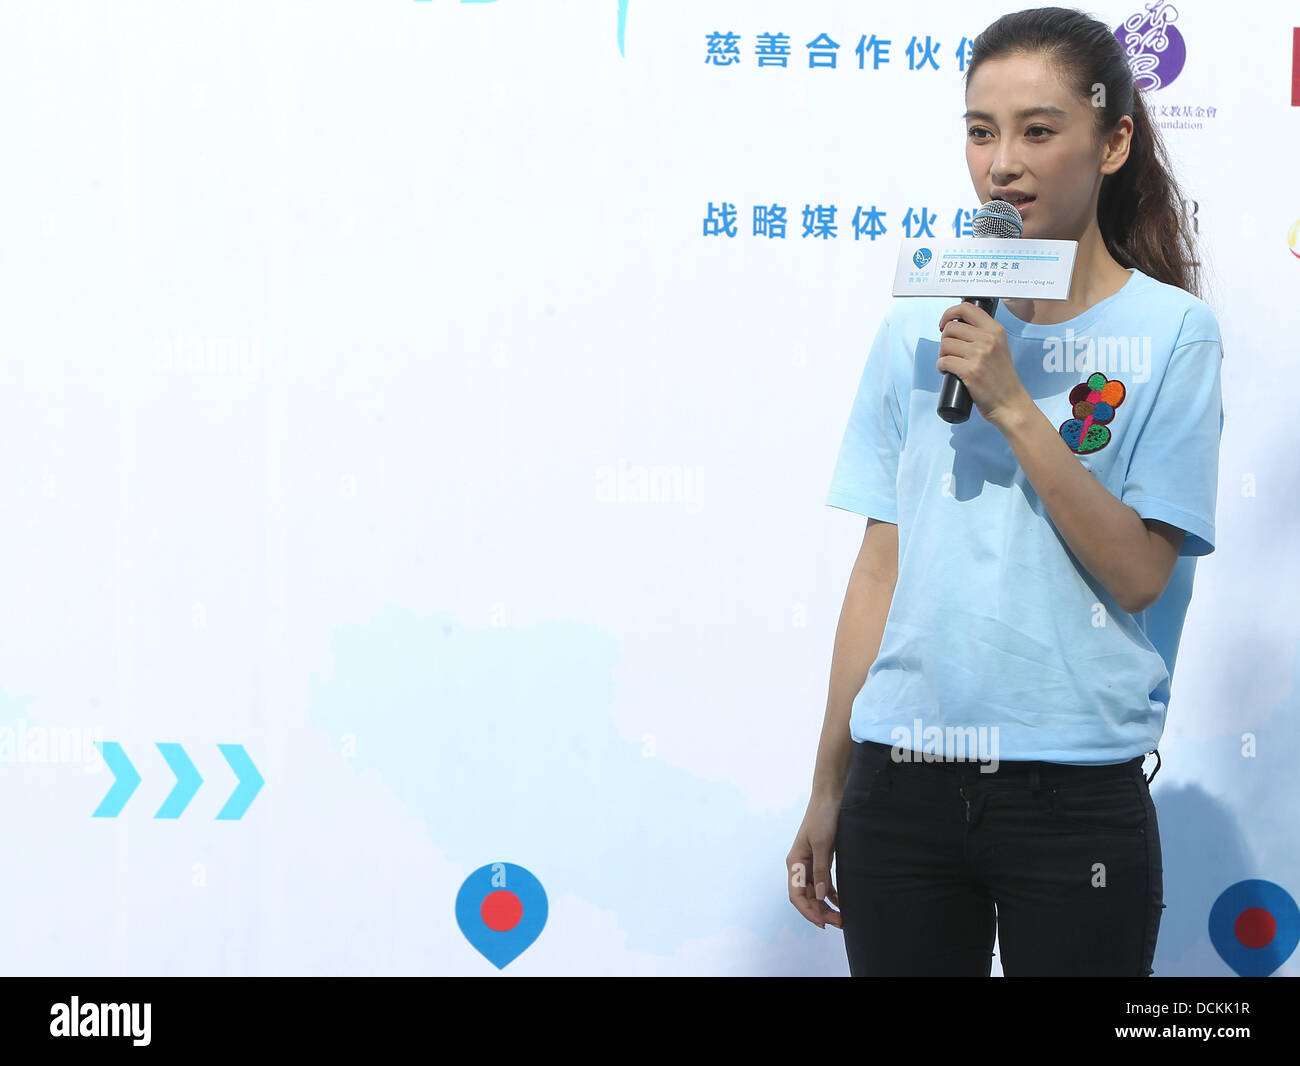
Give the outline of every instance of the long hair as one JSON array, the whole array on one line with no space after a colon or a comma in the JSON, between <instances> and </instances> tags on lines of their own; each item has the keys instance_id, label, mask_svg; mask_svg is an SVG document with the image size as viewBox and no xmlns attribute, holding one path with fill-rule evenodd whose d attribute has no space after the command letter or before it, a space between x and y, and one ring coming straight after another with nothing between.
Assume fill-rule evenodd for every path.
<instances>
[{"instance_id":1,"label":"long hair","mask_svg":"<svg viewBox=\"0 0 1300 1066\"><path fill-rule=\"evenodd\" d=\"M1158 281L1174 285L1201 299L1200 261L1196 257L1196 243L1182 210L1182 194L1174 178L1163 140L1150 118L1142 88L1136 85L1122 45L1108 26L1076 8L1044 7L1007 14L996 20L973 40L971 60L965 73L966 83L985 60L1020 54L1041 54L1061 71L1064 82L1083 98L1093 100L1098 85L1104 88L1104 106L1095 106L1094 135L1098 144L1113 132L1123 114L1131 115L1133 124L1128 157L1119 170L1103 177L1098 200L1098 226L1107 250L1124 268L1135 267Z\"/></svg>"}]
</instances>

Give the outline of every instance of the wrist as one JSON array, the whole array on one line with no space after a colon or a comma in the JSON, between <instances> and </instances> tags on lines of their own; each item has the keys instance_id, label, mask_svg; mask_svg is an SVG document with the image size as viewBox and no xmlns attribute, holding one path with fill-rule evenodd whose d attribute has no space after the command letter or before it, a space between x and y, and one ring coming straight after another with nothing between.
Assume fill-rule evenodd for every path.
<instances>
[{"instance_id":1,"label":"wrist","mask_svg":"<svg viewBox=\"0 0 1300 1066\"><path fill-rule=\"evenodd\" d=\"M838 804L842 798L846 775L817 777L811 786L810 803L825 803Z\"/></svg>"}]
</instances>

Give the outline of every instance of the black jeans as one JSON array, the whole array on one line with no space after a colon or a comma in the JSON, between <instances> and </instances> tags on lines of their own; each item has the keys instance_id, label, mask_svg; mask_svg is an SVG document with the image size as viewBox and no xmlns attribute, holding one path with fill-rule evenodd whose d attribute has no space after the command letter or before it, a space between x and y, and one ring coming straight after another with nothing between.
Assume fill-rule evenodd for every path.
<instances>
[{"instance_id":1,"label":"black jeans","mask_svg":"<svg viewBox=\"0 0 1300 1066\"><path fill-rule=\"evenodd\" d=\"M851 975L989 976L996 932L1005 976L1150 976L1163 901L1162 864L1157 818L1140 757L1118 765L1080 766L1041 762L999 762L995 773L981 773L979 762L933 762L892 760L889 745L855 741L838 820L834 875Z\"/></svg>"}]
</instances>

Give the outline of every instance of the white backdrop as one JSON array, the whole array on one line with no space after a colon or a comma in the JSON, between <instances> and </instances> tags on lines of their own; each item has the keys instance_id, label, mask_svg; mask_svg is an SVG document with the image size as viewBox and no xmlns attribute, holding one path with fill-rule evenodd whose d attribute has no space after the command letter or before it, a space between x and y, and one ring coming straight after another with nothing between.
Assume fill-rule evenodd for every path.
<instances>
[{"instance_id":1,"label":"white backdrop","mask_svg":"<svg viewBox=\"0 0 1300 1066\"><path fill-rule=\"evenodd\" d=\"M0 486L10 519L0 526L0 795L5 974L847 974L841 934L811 926L786 901L784 860L807 800L839 607L865 522L823 504L854 389L888 295L905 214L925 206L942 226L979 203L965 166L959 45L1009 8L997 4L600 0L26 3L0 11L5 151ZM1166 136L1198 226L1224 340L1224 428L1215 553L1200 562L1154 788L1167 871L1156 975L1230 974L1206 933L1210 905L1233 882L1262 878L1300 895L1295 826L1300 697L1295 416L1279 386L1295 370L1300 107L1290 106L1292 4L1254 5L1249 25L1201 0L1176 4L1187 65L1153 97L1171 109ZM547 894L545 930L501 972L461 935L454 900L472 872L499 861L531 870ZM218 818L237 781L219 745L240 745L265 781L241 818ZM118 745L142 779L114 816L93 816L115 782L91 741ZM180 744L203 782L176 818L154 817L177 782L158 744ZM760 34L788 34L787 65L758 63ZM784 207L785 230L754 234L754 206ZM910 68L907 43L930 36L938 65ZM884 235L855 230L855 211L885 211ZM893 43L880 68L857 45L874 34ZM1135 1L1093 11L1114 26L1141 8Z\"/></svg>"}]
</instances>

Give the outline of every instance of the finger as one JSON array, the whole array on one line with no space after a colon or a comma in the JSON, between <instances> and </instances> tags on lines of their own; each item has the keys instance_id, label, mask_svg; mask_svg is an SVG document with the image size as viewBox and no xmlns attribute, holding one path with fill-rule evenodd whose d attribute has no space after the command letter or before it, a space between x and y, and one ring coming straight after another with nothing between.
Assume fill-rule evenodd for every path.
<instances>
[{"instance_id":1,"label":"finger","mask_svg":"<svg viewBox=\"0 0 1300 1066\"><path fill-rule=\"evenodd\" d=\"M936 361L936 369L940 374L953 373L966 385L966 379L964 375L968 365L961 357L945 354Z\"/></svg>"},{"instance_id":2,"label":"finger","mask_svg":"<svg viewBox=\"0 0 1300 1066\"><path fill-rule=\"evenodd\" d=\"M815 851L814 866L814 889L819 916L823 928L827 924L842 928L839 912L826 905L827 900L838 908L839 904L838 893L830 874L830 849Z\"/></svg>"},{"instance_id":3,"label":"finger","mask_svg":"<svg viewBox=\"0 0 1300 1066\"><path fill-rule=\"evenodd\" d=\"M810 900L800 896L795 902L796 909L810 922L820 928L825 928L826 919L823 914L824 905Z\"/></svg>"},{"instance_id":4,"label":"finger","mask_svg":"<svg viewBox=\"0 0 1300 1066\"><path fill-rule=\"evenodd\" d=\"M818 899L817 903L821 919L825 923L842 929L842 920L838 909L839 905L838 892L830 875L829 868L829 854L826 858L825 879L817 881L824 891L825 899ZM834 905L834 909L827 905L828 902Z\"/></svg>"},{"instance_id":5,"label":"finger","mask_svg":"<svg viewBox=\"0 0 1300 1066\"><path fill-rule=\"evenodd\" d=\"M824 928L825 919L822 912L824 905L812 898L812 887L795 886L791 883L789 894L790 901L803 917L813 924Z\"/></svg>"},{"instance_id":6,"label":"finger","mask_svg":"<svg viewBox=\"0 0 1300 1066\"><path fill-rule=\"evenodd\" d=\"M972 324L981 324L986 320L990 322L995 320L977 305L963 301L946 308L941 316L941 322L950 318L958 318Z\"/></svg>"},{"instance_id":7,"label":"finger","mask_svg":"<svg viewBox=\"0 0 1300 1066\"><path fill-rule=\"evenodd\" d=\"M963 313L963 305L959 304L947 308L942 312L939 321L939 327L941 332L949 322L961 320Z\"/></svg>"},{"instance_id":8,"label":"finger","mask_svg":"<svg viewBox=\"0 0 1300 1066\"><path fill-rule=\"evenodd\" d=\"M942 321L940 332L944 338L959 337L963 339L971 339L980 332L979 328L968 321L955 317L951 317L946 321Z\"/></svg>"},{"instance_id":9,"label":"finger","mask_svg":"<svg viewBox=\"0 0 1300 1066\"><path fill-rule=\"evenodd\" d=\"M812 915L815 911L815 902L810 874L812 864L811 856L795 858L788 857L786 862L788 891L791 902L803 912Z\"/></svg>"},{"instance_id":10,"label":"finger","mask_svg":"<svg viewBox=\"0 0 1300 1066\"><path fill-rule=\"evenodd\" d=\"M946 369L938 365L944 358L952 358L962 360L968 359L971 353L967 346L968 342L960 338L945 337L940 345L936 362L936 366L942 373Z\"/></svg>"},{"instance_id":11,"label":"finger","mask_svg":"<svg viewBox=\"0 0 1300 1066\"><path fill-rule=\"evenodd\" d=\"M814 892L816 901L820 904L828 895L828 887L830 883L829 856L826 850L815 850L813 867L814 877Z\"/></svg>"},{"instance_id":12,"label":"finger","mask_svg":"<svg viewBox=\"0 0 1300 1066\"><path fill-rule=\"evenodd\" d=\"M940 320L939 330L946 335L952 335L959 332L969 337L986 330L997 323L973 305L965 305L945 311Z\"/></svg>"},{"instance_id":13,"label":"finger","mask_svg":"<svg viewBox=\"0 0 1300 1066\"><path fill-rule=\"evenodd\" d=\"M807 877L807 871L812 864L802 859L787 861L787 881L790 901L804 918L823 929L830 919L828 909L820 899L815 898L815 879ZM806 884L797 884L799 876L806 878ZM802 865L803 871L798 870Z\"/></svg>"}]
</instances>

